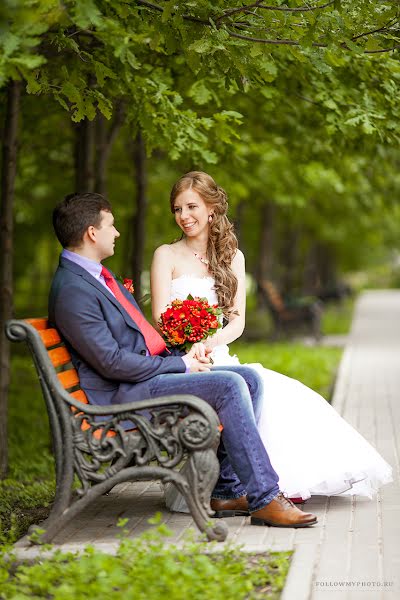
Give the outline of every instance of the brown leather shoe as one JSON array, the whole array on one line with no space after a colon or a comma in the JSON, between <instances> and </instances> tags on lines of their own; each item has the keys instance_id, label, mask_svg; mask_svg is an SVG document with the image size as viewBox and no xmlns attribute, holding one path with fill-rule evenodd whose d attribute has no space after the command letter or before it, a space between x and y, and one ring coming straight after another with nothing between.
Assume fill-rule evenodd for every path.
<instances>
[{"instance_id":1,"label":"brown leather shoe","mask_svg":"<svg viewBox=\"0 0 400 600\"><path fill-rule=\"evenodd\" d=\"M254 525L297 528L310 526L317 522L317 517L310 513L305 513L297 508L292 501L285 497L283 493L279 493L270 503L261 509L251 513L251 524Z\"/></svg>"},{"instance_id":2,"label":"brown leather shoe","mask_svg":"<svg viewBox=\"0 0 400 600\"><path fill-rule=\"evenodd\" d=\"M220 499L212 498L210 503L211 509L215 511L213 518L222 518L238 516L248 516L249 514L247 496L242 496L236 499Z\"/></svg>"}]
</instances>

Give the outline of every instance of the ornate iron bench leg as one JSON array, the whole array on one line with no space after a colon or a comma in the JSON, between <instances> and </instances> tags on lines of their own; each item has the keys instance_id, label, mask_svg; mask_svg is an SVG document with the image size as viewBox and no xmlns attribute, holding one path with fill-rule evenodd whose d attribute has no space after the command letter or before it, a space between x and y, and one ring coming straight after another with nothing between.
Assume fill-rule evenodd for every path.
<instances>
[{"instance_id":1,"label":"ornate iron bench leg","mask_svg":"<svg viewBox=\"0 0 400 600\"><path fill-rule=\"evenodd\" d=\"M213 513L210 508L210 497L219 476L219 463L216 457L215 451L211 449L196 451L190 455L184 469L186 483L182 487L178 486L185 499L194 520L200 531L204 532L209 540L223 541L227 538L228 531L226 523L220 520L212 520L211 517Z\"/></svg>"}]
</instances>

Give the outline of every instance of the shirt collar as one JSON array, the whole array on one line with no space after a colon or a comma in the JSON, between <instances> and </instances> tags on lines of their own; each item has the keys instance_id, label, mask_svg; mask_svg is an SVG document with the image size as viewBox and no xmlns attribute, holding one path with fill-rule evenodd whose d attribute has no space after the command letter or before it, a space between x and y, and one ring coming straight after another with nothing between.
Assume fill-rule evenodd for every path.
<instances>
[{"instance_id":1,"label":"shirt collar","mask_svg":"<svg viewBox=\"0 0 400 600\"><path fill-rule=\"evenodd\" d=\"M63 249L61 256L77 264L98 280L100 280L100 277L102 269L102 265L90 259L69 250Z\"/></svg>"}]
</instances>

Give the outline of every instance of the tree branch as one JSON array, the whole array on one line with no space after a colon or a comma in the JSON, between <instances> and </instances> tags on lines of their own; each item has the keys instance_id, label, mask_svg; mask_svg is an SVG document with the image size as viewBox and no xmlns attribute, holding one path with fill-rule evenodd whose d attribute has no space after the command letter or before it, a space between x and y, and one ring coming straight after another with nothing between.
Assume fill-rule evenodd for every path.
<instances>
[{"instance_id":1,"label":"tree branch","mask_svg":"<svg viewBox=\"0 0 400 600\"><path fill-rule=\"evenodd\" d=\"M279 40L275 40L259 38L254 38L235 33L228 31L228 32L231 37L242 39L242 40L275 45L283 45L300 46L299 42L292 40L285 39ZM363 53L368 54L380 53L389 52L396 50L400 48L400 44L390 48L378 50L364 50ZM311 46L323 48L327 48L328 44L313 42ZM342 46L347 47L345 43L343 43Z\"/></svg>"},{"instance_id":2,"label":"tree branch","mask_svg":"<svg viewBox=\"0 0 400 600\"><path fill-rule=\"evenodd\" d=\"M382 53L394 51L398 49L400 49L400 44L396 45L391 48L383 49L378 50L364 51L364 53L369 54Z\"/></svg>"},{"instance_id":3,"label":"tree branch","mask_svg":"<svg viewBox=\"0 0 400 600\"><path fill-rule=\"evenodd\" d=\"M240 39L247 41L269 44L280 45L287 45L298 46L301 44L296 41L287 39L277 40L268 39L260 38L255 38L238 34L228 31L229 35L232 37ZM320 47L324 48L328 46L325 44L315 42L311 44L316 47Z\"/></svg>"},{"instance_id":4,"label":"tree branch","mask_svg":"<svg viewBox=\"0 0 400 600\"><path fill-rule=\"evenodd\" d=\"M388 27L390 24L390 22L380 28L366 32L360 34L352 37L352 41L354 41L362 37L364 37L375 33L384 32L388 31Z\"/></svg>"},{"instance_id":5,"label":"tree branch","mask_svg":"<svg viewBox=\"0 0 400 600\"><path fill-rule=\"evenodd\" d=\"M308 7L306 6L294 8L282 7L277 7L268 5L264 5L260 4L259 8L266 10L278 11L289 12L307 12L317 10L321 10L333 5L335 0L332 0L322 5L318 5L313 7Z\"/></svg>"},{"instance_id":6,"label":"tree branch","mask_svg":"<svg viewBox=\"0 0 400 600\"><path fill-rule=\"evenodd\" d=\"M261 4L261 0L258 0L251 5L248 5L227 11L222 15L213 21L218 26L220 21L226 17L242 12L247 12L252 8L260 8L266 10L274 10L290 12L304 12L324 9L334 4L334 0L331 0L324 4L312 7L305 6L294 8L278 7ZM227 30L230 37L252 42L274 45L283 45L300 46L299 42L287 39L271 39L257 38L243 35ZM137 4L163 13L163 7L153 3L148 0L136 0ZM213 24L208 20L201 19L190 15L182 15L183 19L210 27ZM388 24L378 29L352 37L352 41L380 31L385 31ZM389 52L396 50L400 46L393 46L395 47L379 50L363 51L366 54ZM313 42L311 46L316 47L325 48L329 46L323 43ZM230 26L235 26L235 23L231 23ZM243 27L243 22L239 24Z\"/></svg>"},{"instance_id":7,"label":"tree branch","mask_svg":"<svg viewBox=\"0 0 400 600\"><path fill-rule=\"evenodd\" d=\"M262 0L257 0L257 1L252 4L253 5L248 5L241 7L236 8L225 11L222 15L215 19L215 23L217 24L224 19L234 14L237 14L243 12L247 13L252 11L251 10L251 9L256 8L258 8Z\"/></svg>"},{"instance_id":8,"label":"tree branch","mask_svg":"<svg viewBox=\"0 0 400 600\"><path fill-rule=\"evenodd\" d=\"M330 1L324 4L312 7L302 6L304 7L291 8L279 6L263 5L260 0L251 5L247 5L242 7L229 10L225 11L222 15L215 20L215 23L218 23L227 17L242 12L251 12L250 9L259 8L265 10L273 11L292 12L307 12L317 10L321 10L326 8L334 4L334 0L330 0Z\"/></svg>"},{"instance_id":9,"label":"tree branch","mask_svg":"<svg viewBox=\"0 0 400 600\"><path fill-rule=\"evenodd\" d=\"M155 4L146 0L136 0L136 4L155 10L159 12L163 12L164 8L161 6ZM182 15L182 19L190 21L197 23L198 23L209 26L211 25L209 21L205 20L189 15ZM130 2L128 6L131 6Z\"/></svg>"}]
</instances>

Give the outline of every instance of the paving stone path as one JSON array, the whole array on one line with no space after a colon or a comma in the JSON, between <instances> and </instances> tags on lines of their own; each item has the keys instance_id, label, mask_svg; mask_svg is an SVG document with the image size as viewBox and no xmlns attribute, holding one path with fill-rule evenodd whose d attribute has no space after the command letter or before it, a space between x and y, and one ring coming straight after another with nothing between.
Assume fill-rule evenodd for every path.
<instances>
[{"instance_id":1,"label":"paving stone path","mask_svg":"<svg viewBox=\"0 0 400 600\"><path fill-rule=\"evenodd\" d=\"M282 600L351 600L361 598L377 600L400 600L400 468L399 464L400 442L400 291L366 291L357 302L351 332L348 339L337 378L333 406L372 443L394 468L394 483L384 487L376 499L371 501L358 497L330 497L315 496L306 503L306 510L317 514L320 522L311 528L297 530L249 526L247 518L226 519L229 529L228 540L242 544L245 551L295 550ZM117 518L128 518L129 537L135 537L150 527L146 520L157 511L162 513L164 520L173 533L173 542L178 542L193 523L190 516L170 513L165 510L160 486L154 482L118 485L110 494L82 513L54 539L54 546L66 551L74 551L89 543L108 552L116 552L119 530L116 526ZM38 547L31 547L24 537L16 546L20 557L34 557Z\"/></svg>"}]
</instances>

